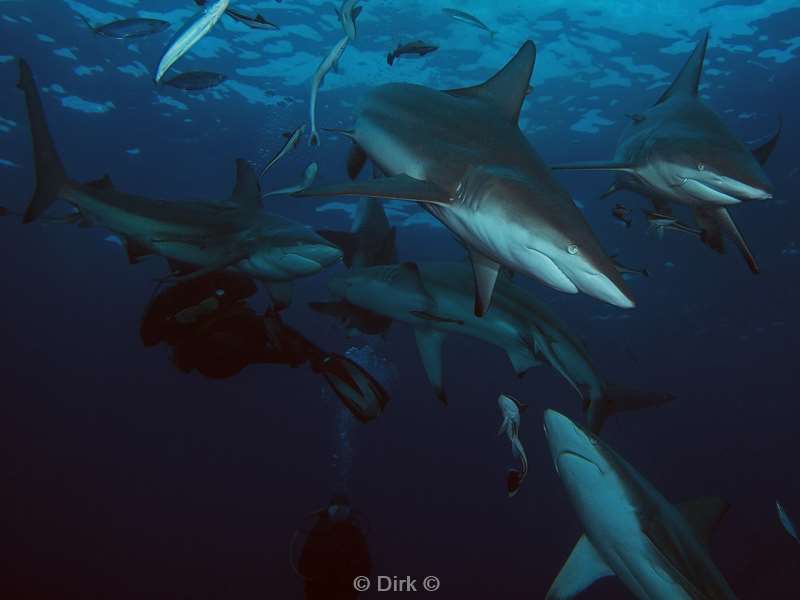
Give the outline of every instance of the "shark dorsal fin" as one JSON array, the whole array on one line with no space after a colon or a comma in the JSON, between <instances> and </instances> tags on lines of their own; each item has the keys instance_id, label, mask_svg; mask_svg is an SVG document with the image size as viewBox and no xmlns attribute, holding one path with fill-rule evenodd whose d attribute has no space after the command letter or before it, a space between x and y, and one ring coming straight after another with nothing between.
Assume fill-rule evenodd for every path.
<instances>
[{"instance_id":1,"label":"shark dorsal fin","mask_svg":"<svg viewBox=\"0 0 800 600\"><path fill-rule=\"evenodd\" d=\"M766 142L760 146L752 150L752 154L761 165L763 165L767 162L779 139L782 131L783 119L782 115L779 115L779 125L775 134Z\"/></svg>"},{"instance_id":2,"label":"shark dorsal fin","mask_svg":"<svg viewBox=\"0 0 800 600\"><path fill-rule=\"evenodd\" d=\"M704 37L697 45L695 49L676 78L671 85L662 95L656 103L657 105L662 103L674 96L681 95L697 96L701 76L710 32L706 31Z\"/></svg>"},{"instance_id":3,"label":"shark dorsal fin","mask_svg":"<svg viewBox=\"0 0 800 600\"><path fill-rule=\"evenodd\" d=\"M706 545L710 544L714 532L719 523L730 508L729 503L717 497L704 497L679 504L678 508L700 541Z\"/></svg>"},{"instance_id":4,"label":"shark dorsal fin","mask_svg":"<svg viewBox=\"0 0 800 600\"><path fill-rule=\"evenodd\" d=\"M447 397L443 385L442 350L443 344L447 334L442 331L427 327L416 327L414 330L417 344L420 356L429 381L433 387L436 395L443 404L447 405Z\"/></svg>"},{"instance_id":5,"label":"shark dorsal fin","mask_svg":"<svg viewBox=\"0 0 800 600\"><path fill-rule=\"evenodd\" d=\"M256 210L261 209L261 191L257 176L254 169L248 161L243 159L236 159L236 183L230 199L231 203L235 204L247 209Z\"/></svg>"},{"instance_id":6,"label":"shark dorsal fin","mask_svg":"<svg viewBox=\"0 0 800 600\"><path fill-rule=\"evenodd\" d=\"M448 95L472 97L483 99L495 106L512 122L516 123L528 88L536 57L536 48L533 42L528 39L514 57L499 71L483 84L471 87L447 90Z\"/></svg>"}]
</instances>

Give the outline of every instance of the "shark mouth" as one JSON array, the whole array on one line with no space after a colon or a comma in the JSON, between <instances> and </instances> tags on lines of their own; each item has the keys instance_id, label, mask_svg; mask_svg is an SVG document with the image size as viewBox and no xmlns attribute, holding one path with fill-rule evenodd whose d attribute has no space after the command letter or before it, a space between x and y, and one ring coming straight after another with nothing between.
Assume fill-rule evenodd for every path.
<instances>
[{"instance_id":1,"label":"shark mouth","mask_svg":"<svg viewBox=\"0 0 800 600\"><path fill-rule=\"evenodd\" d=\"M742 200L720 190L707 183L694 179L682 177L676 187L678 187L685 191L694 198L703 202L712 204L727 205L740 204Z\"/></svg>"}]
</instances>

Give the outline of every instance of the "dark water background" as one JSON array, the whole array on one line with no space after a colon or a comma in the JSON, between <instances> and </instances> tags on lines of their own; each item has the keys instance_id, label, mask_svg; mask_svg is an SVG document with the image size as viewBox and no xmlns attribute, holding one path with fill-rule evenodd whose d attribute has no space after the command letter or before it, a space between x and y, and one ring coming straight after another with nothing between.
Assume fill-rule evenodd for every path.
<instances>
[{"instance_id":1,"label":"dark water background","mask_svg":"<svg viewBox=\"0 0 800 600\"><path fill-rule=\"evenodd\" d=\"M308 513L325 504L337 483L333 467L336 405L321 398L322 381L303 368L252 367L227 382L210 381L174 370L165 348L144 349L138 339L138 319L164 266L155 261L132 267L102 231L1 220L0 227L2 325L0 334L0 597L9 598L300 598L302 586L289 565L289 541ZM715 109L737 108L724 118L748 141L772 132L778 112L785 116L784 135L767 168L777 187L776 200L733 210L763 270L753 277L733 248L725 258L676 233L662 242L646 237L642 218L629 232L609 218L610 204L595 199L610 181L604 174L563 177L608 250L619 249L624 262L650 268L651 279L631 282L639 307L627 313L582 296L563 296L526 281L586 343L599 368L608 378L631 386L672 391L678 398L671 406L611 420L605 438L673 501L718 494L733 504L715 543L714 559L740 598L796 598L800 548L780 527L773 507L776 497L800 520L800 483L797 478L799 256L784 251L797 239L797 144L800 60L775 66L774 76L726 53L735 70L706 90ZM517 380L502 350L456 336L445 347L445 377L451 406L439 406L424 378L410 328L401 324L373 347L397 366L391 404L380 420L353 429L352 499L372 524L369 539L376 574L441 578L443 598L542 598L581 531L554 470L541 428L541 408L554 407L578 419L580 401L566 382L546 367ZM277 91L301 101L272 109L239 99L199 102L176 91L162 92L188 104L188 113L153 105L152 82L120 75L112 66L132 62L125 44L91 36L61 1L0 4L0 13L29 16L35 24L0 22L0 54L25 55L42 86L58 82L80 97L114 101L116 109L101 115L66 110L51 93L43 99L54 137L71 176L84 181L110 173L119 189L164 198L226 198L232 188L234 158L260 160L279 144L278 133L306 119L306 86ZM549 126L529 137L548 162L610 157L625 113L643 109L658 96L639 85L593 89L590 94L621 101L602 114L617 121L591 137L568 130L576 118L557 105L527 103L522 116ZM0 169L2 204L21 209L33 188L30 140L14 62L0 63L0 115L19 124L0 137L0 156L22 166ZM508 500L504 488L505 469L512 464L508 442L494 435L500 419L495 398L503 391L531 404L520 429L532 469L519 495ZM325 348L342 352L355 343L304 306L307 300L326 298L326 273L300 282L287 320ZM324 136L322 148L314 153L304 145L273 172L266 188L294 183L311 159L329 182L342 178L345 142ZM460 258L461 250L442 228L401 227L397 243L402 259ZM345 212L315 212L318 202L276 196L265 208L318 227L349 228ZM675 74L686 54L659 54L666 41L605 32L631 54ZM355 102L362 89L325 91L319 118L323 125L349 122L351 113L337 101ZM778 41L796 35L797 8L757 23L759 33ZM560 79L537 88L535 94L587 96L585 83ZM604 580L585 593L587 598L627 598L629 593L615 580ZM341 35L330 30L321 44L297 40L294 47L321 56ZM141 61L152 68L166 36L143 41ZM441 70L467 59L444 48L429 60ZM411 13L387 14L384 26L414 28ZM105 72L79 79L71 71L76 65L107 64ZM203 60L202 67L232 73L236 58ZM51 54L62 45L79 48L79 64ZM734 118L740 110L768 115L747 121ZM33 37L43 31L59 40L45 45ZM284 21L302 22L307 16L283 12ZM618 199L635 208L642 201L622 194ZM373 46L365 25L363 46Z\"/></svg>"}]
</instances>

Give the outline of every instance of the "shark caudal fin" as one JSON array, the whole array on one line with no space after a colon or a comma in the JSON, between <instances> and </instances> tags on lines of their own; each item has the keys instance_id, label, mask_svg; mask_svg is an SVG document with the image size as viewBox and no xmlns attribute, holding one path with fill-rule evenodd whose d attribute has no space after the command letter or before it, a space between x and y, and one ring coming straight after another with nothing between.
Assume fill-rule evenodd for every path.
<instances>
[{"instance_id":1,"label":"shark caudal fin","mask_svg":"<svg viewBox=\"0 0 800 600\"><path fill-rule=\"evenodd\" d=\"M662 103L677 95L697 96L707 47L709 38L709 31L706 31L704 37L697 45L695 49L676 78L670 86L662 95L656 103L657 105Z\"/></svg>"},{"instance_id":2,"label":"shark caudal fin","mask_svg":"<svg viewBox=\"0 0 800 600\"><path fill-rule=\"evenodd\" d=\"M587 420L590 430L594 433L599 433L608 417L619 412L631 411L659 406L674 400L674 395L663 392L646 392L628 389L617 385L607 384L602 397L588 401L587 414Z\"/></svg>"},{"instance_id":3,"label":"shark caudal fin","mask_svg":"<svg viewBox=\"0 0 800 600\"><path fill-rule=\"evenodd\" d=\"M25 95L30 128L32 137L35 164L36 182L36 188L23 216L22 222L27 223L33 221L43 214L51 204L57 200L63 186L68 180L60 158L56 149L49 130L41 101L31 69L25 60L20 57L19 61L20 75L17 87L23 91Z\"/></svg>"}]
</instances>

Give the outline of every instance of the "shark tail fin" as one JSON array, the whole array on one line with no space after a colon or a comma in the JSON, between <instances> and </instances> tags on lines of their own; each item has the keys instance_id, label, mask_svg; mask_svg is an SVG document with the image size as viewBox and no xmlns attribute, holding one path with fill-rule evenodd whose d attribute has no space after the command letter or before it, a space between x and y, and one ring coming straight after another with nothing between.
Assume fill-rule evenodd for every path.
<instances>
[{"instance_id":1,"label":"shark tail fin","mask_svg":"<svg viewBox=\"0 0 800 600\"><path fill-rule=\"evenodd\" d=\"M601 398L588 401L587 418L590 430L594 433L599 433L606 419L613 414L659 406L674 400L674 395L663 392L647 392L629 389L619 385L607 384L604 393Z\"/></svg>"},{"instance_id":2,"label":"shark tail fin","mask_svg":"<svg viewBox=\"0 0 800 600\"><path fill-rule=\"evenodd\" d=\"M20 76L17 87L25 93L27 110L33 143L36 178L36 188L23 216L22 223L32 222L44 213L58 198L62 188L68 181L64 168L51 136L46 120L42 104L31 69L25 60L19 59Z\"/></svg>"}]
</instances>

